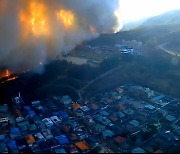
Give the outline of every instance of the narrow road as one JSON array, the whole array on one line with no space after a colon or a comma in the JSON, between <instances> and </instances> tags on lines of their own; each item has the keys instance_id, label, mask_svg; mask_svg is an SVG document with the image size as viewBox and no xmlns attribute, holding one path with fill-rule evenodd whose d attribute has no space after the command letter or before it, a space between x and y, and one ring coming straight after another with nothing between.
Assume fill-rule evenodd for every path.
<instances>
[{"instance_id":1,"label":"narrow road","mask_svg":"<svg viewBox=\"0 0 180 154\"><path fill-rule=\"evenodd\" d=\"M119 66L118 66L114 68L103 74L102 74L96 78L88 82L87 85L86 85L77 91L77 92L79 96L79 101L82 100L82 92L84 92L88 87L101 78L102 78L108 75L122 67L121 65Z\"/></svg>"},{"instance_id":2,"label":"narrow road","mask_svg":"<svg viewBox=\"0 0 180 154\"><path fill-rule=\"evenodd\" d=\"M169 54L171 54L171 55L180 57L180 52L173 51L169 50L164 47L166 44L162 44L158 46L159 48Z\"/></svg>"}]
</instances>

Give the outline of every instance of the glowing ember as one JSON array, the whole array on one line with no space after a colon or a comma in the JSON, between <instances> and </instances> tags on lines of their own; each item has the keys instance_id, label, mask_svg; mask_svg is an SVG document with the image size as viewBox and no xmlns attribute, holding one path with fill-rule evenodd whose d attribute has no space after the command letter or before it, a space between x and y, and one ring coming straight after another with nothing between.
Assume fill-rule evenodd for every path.
<instances>
[{"instance_id":1,"label":"glowing ember","mask_svg":"<svg viewBox=\"0 0 180 154\"><path fill-rule=\"evenodd\" d=\"M16 77L11 77L6 80L1 82L2 83L8 82L11 81L15 80L19 77L14 76Z\"/></svg>"},{"instance_id":2,"label":"glowing ember","mask_svg":"<svg viewBox=\"0 0 180 154\"><path fill-rule=\"evenodd\" d=\"M57 15L57 19L66 27L64 28L68 28L71 27L74 23L74 13L73 15L72 11L66 10L62 10L58 11L56 15Z\"/></svg>"},{"instance_id":3,"label":"glowing ember","mask_svg":"<svg viewBox=\"0 0 180 154\"><path fill-rule=\"evenodd\" d=\"M18 78L17 76L12 76L13 72L9 70L1 70L0 73L0 78L2 81L0 83L3 83L8 82L14 80Z\"/></svg>"},{"instance_id":4,"label":"glowing ember","mask_svg":"<svg viewBox=\"0 0 180 154\"><path fill-rule=\"evenodd\" d=\"M10 74L9 70L6 70L6 77L9 77L10 75Z\"/></svg>"},{"instance_id":5,"label":"glowing ember","mask_svg":"<svg viewBox=\"0 0 180 154\"><path fill-rule=\"evenodd\" d=\"M4 70L0 70L0 79L5 78L9 78L13 72L7 69L6 70L2 69Z\"/></svg>"},{"instance_id":6,"label":"glowing ember","mask_svg":"<svg viewBox=\"0 0 180 154\"><path fill-rule=\"evenodd\" d=\"M40 3L36 2L31 2L27 10L24 10L20 12L19 17L21 23L22 23L24 30L23 32L26 34L29 33L31 33L36 36L42 35L46 35L49 34L49 29L47 23L47 17L45 15L45 10L46 10L44 5Z\"/></svg>"}]
</instances>

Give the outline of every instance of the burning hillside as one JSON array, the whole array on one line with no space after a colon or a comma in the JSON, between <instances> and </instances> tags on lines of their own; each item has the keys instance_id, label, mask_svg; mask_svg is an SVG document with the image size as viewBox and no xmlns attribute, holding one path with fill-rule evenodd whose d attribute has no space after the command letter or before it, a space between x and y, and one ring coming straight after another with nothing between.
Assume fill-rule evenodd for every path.
<instances>
[{"instance_id":1,"label":"burning hillside","mask_svg":"<svg viewBox=\"0 0 180 154\"><path fill-rule=\"evenodd\" d=\"M0 83L3 83L14 80L18 78L17 76L14 76L12 71L6 69L2 69L1 71L0 69Z\"/></svg>"},{"instance_id":2,"label":"burning hillside","mask_svg":"<svg viewBox=\"0 0 180 154\"><path fill-rule=\"evenodd\" d=\"M12 72L6 69L1 69L0 72L0 79L3 78L11 76Z\"/></svg>"},{"instance_id":3,"label":"burning hillside","mask_svg":"<svg viewBox=\"0 0 180 154\"><path fill-rule=\"evenodd\" d=\"M0 3L0 54L1 54L0 61L0 65L11 69L22 70L29 68L37 71L41 70L42 65L39 65L39 61L44 64L58 55L63 52L68 52L76 46L86 40L88 40L98 36L101 33L113 33L119 31L122 26L120 21L119 6L119 0L77 0L72 2L72 0L10 0L1 0Z\"/></svg>"}]
</instances>

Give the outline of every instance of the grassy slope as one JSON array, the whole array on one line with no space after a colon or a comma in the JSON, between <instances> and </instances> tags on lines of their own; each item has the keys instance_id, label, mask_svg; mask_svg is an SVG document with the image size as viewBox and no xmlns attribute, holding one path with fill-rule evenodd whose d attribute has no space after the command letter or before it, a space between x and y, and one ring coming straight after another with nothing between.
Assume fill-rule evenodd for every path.
<instances>
[{"instance_id":1,"label":"grassy slope","mask_svg":"<svg viewBox=\"0 0 180 154\"><path fill-rule=\"evenodd\" d=\"M93 45L115 44L120 42L124 39L125 40L131 40L136 39L134 40L142 41L144 45L144 51L146 51L146 55L143 57L139 57L134 59L130 62L124 63L122 68L118 71L117 71L105 78L98 81L91 86L87 90L87 94L90 95L92 91L94 95L95 94L109 88L114 88L118 85L128 82L132 82L150 87L156 90L172 96L179 97L180 85L180 58L174 57L164 52L157 48L159 44L166 43L170 49L176 50L180 49L180 38L179 40L180 32L180 23L178 19L180 19L180 11L175 12L171 12L161 16L155 17L147 21L139 27L130 31L126 31L120 32L114 35L103 35L99 38L91 42L92 46Z\"/></svg>"}]
</instances>

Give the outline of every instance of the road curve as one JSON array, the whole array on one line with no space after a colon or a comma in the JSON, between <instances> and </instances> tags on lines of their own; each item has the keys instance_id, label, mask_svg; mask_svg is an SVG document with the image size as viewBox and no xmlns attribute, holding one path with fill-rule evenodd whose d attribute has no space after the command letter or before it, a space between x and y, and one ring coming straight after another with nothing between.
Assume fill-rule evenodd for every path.
<instances>
[{"instance_id":1,"label":"road curve","mask_svg":"<svg viewBox=\"0 0 180 154\"><path fill-rule=\"evenodd\" d=\"M173 55L174 56L180 57L180 52L173 51L169 50L164 47L166 44L160 44L158 47L162 50L169 54Z\"/></svg>"}]
</instances>

